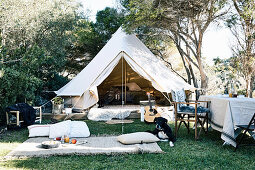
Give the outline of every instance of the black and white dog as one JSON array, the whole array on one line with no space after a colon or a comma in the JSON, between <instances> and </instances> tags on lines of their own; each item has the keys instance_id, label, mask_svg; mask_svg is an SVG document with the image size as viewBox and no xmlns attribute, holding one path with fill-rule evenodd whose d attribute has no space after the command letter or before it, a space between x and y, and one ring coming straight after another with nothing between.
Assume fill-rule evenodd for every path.
<instances>
[{"instance_id":1,"label":"black and white dog","mask_svg":"<svg viewBox=\"0 0 255 170\"><path fill-rule=\"evenodd\" d=\"M170 127L169 127L167 123L167 119L166 119L162 117L158 117L154 119L154 123L156 123L156 128L152 131L146 131L149 132L155 135L160 139L168 139L169 141L169 145L172 147L175 145L173 144L176 140L174 136Z\"/></svg>"}]
</instances>

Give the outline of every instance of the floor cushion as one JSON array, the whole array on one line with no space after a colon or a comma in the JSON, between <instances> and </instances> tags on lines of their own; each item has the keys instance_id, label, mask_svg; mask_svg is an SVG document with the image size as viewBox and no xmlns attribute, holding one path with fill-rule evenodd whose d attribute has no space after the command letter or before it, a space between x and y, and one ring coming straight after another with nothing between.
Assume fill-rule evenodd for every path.
<instances>
[{"instance_id":1,"label":"floor cushion","mask_svg":"<svg viewBox=\"0 0 255 170\"><path fill-rule=\"evenodd\" d=\"M70 131L69 136L70 138L75 137L88 137L90 136L90 132L88 127L86 123L82 121L71 121L70 124Z\"/></svg>"},{"instance_id":2,"label":"floor cushion","mask_svg":"<svg viewBox=\"0 0 255 170\"><path fill-rule=\"evenodd\" d=\"M49 136L50 126L52 125L48 124L50 125L32 125L28 126L29 133L29 137L40 137Z\"/></svg>"},{"instance_id":3,"label":"floor cushion","mask_svg":"<svg viewBox=\"0 0 255 170\"><path fill-rule=\"evenodd\" d=\"M70 132L70 124L71 120L66 120L68 121L59 122L61 123L52 124L50 127L49 139L50 138L52 138L61 137L65 135L68 136Z\"/></svg>"},{"instance_id":4,"label":"floor cushion","mask_svg":"<svg viewBox=\"0 0 255 170\"><path fill-rule=\"evenodd\" d=\"M136 132L134 133L124 134L117 137L117 140L123 144L134 144L149 143L156 142L160 140L154 135L150 133L146 132Z\"/></svg>"}]
</instances>

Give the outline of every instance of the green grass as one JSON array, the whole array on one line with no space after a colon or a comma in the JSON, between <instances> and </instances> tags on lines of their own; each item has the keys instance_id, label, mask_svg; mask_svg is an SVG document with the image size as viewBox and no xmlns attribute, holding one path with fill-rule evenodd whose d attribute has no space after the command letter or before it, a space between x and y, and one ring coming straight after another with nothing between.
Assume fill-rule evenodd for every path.
<instances>
[{"instance_id":1,"label":"green grass","mask_svg":"<svg viewBox=\"0 0 255 170\"><path fill-rule=\"evenodd\" d=\"M4 160L0 161L0 169L255 169L255 147L243 147L234 152L234 148L231 146L222 146L223 141L220 138L220 133L216 131L210 131L207 135L201 134L200 140L196 141L194 139L194 131L192 130L190 134L187 134L187 130L183 127L179 131L177 140L174 147L170 148L168 142L159 142L158 144L165 153L163 154L136 154L114 155L102 155L80 156L76 155L68 156L54 156L46 158L33 158L9 160ZM28 133L27 129L23 129L18 131L9 131L0 137L0 160L12 149L27 139ZM90 129L92 135L108 135L112 134L116 135L121 134L121 125L107 125L102 122L98 122L86 121ZM131 124L124 124L124 133L150 130L154 130L154 125L142 123L138 120L135 120L135 122ZM169 125L174 129L173 128L173 124Z\"/></svg>"}]
</instances>

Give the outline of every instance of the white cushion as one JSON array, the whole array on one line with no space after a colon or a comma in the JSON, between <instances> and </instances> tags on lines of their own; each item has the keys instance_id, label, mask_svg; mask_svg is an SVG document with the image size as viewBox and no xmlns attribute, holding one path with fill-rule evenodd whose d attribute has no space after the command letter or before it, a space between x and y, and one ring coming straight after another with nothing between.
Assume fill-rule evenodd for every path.
<instances>
[{"instance_id":1,"label":"white cushion","mask_svg":"<svg viewBox=\"0 0 255 170\"><path fill-rule=\"evenodd\" d=\"M175 103L176 101L176 96L175 91L171 90L172 99Z\"/></svg>"},{"instance_id":2,"label":"white cushion","mask_svg":"<svg viewBox=\"0 0 255 170\"><path fill-rule=\"evenodd\" d=\"M175 92L176 97L176 101L179 102L185 102L186 97L185 90L183 89Z\"/></svg>"},{"instance_id":3,"label":"white cushion","mask_svg":"<svg viewBox=\"0 0 255 170\"><path fill-rule=\"evenodd\" d=\"M178 102L186 102L185 99L186 101L186 96L185 91L183 88L182 90L176 91L171 91L173 99L173 101ZM183 106L185 106L185 104L183 104L179 103L178 105L177 103L177 111L180 111L180 107Z\"/></svg>"},{"instance_id":4,"label":"white cushion","mask_svg":"<svg viewBox=\"0 0 255 170\"><path fill-rule=\"evenodd\" d=\"M90 136L90 132L88 127L86 123L82 121L71 121L70 124L70 132L69 137L88 137Z\"/></svg>"},{"instance_id":5,"label":"white cushion","mask_svg":"<svg viewBox=\"0 0 255 170\"><path fill-rule=\"evenodd\" d=\"M124 134L117 137L117 140L123 144L136 144L147 143L156 142L160 140L154 135L150 133L146 132L134 132L136 133Z\"/></svg>"},{"instance_id":6,"label":"white cushion","mask_svg":"<svg viewBox=\"0 0 255 170\"><path fill-rule=\"evenodd\" d=\"M36 137L45 136L49 136L50 126L52 125L30 125L32 126L28 126L29 133L29 137Z\"/></svg>"},{"instance_id":7,"label":"white cushion","mask_svg":"<svg viewBox=\"0 0 255 170\"><path fill-rule=\"evenodd\" d=\"M59 122L61 123L52 124L50 127L50 131L49 138L53 138L60 137L66 135L68 136L70 132L70 124L71 120L66 120L68 121Z\"/></svg>"}]
</instances>

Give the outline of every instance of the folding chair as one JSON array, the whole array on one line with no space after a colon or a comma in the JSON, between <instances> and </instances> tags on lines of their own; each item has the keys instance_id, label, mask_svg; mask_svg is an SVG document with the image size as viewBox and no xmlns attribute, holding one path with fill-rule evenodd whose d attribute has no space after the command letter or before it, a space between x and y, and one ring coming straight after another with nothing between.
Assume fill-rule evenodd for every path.
<instances>
[{"instance_id":1,"label":"folding chair","mask_svg":"<svg viewBox=\"0 0 255 170\"><path fill-rule=\"evenodd\" d=\"M195 139L197 140L199 137L202 130L206 133L208 132L209 116L209 101L186 101L186 97L184 89L180 91L172 91L172 97L174 106L175 120L175 135L177 138L177 133L182 123L185 125L188 130L188 134L190 132L189 125L190 127L190 122L194 122L195 130ZM199 106L201 102L206 102L206 108ZM199 133L198 132L198 124L202 125L201 126ZM194 107L192 106L188 106L190 105L194 105ZM204 126L206 123L206 129ZM178 123L179 120L179 125Z\"/></svg>"},{"instance_id":2,"label":"folding chair","mask_svg":"<svg viewBox=\"0 0 255 170\"><path fill-rule=\"evenodd\" d=\"M254 131L254 136L255 134L255 112L254 114L250 121L248 125L237 125L237 127L242 128L240 129L244 130L244 134L243 132L242 135L240 139L237 143L235 150L236 151L238 147L242 146L240 145L244 146L248 146L250 145L255 146L255 143L251 144L242 144L242 142L244 138L244 137L248 131ZM255 141L255 136L253 137L254 139Z\"/></svg>"}]
</instances>

